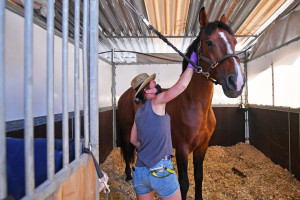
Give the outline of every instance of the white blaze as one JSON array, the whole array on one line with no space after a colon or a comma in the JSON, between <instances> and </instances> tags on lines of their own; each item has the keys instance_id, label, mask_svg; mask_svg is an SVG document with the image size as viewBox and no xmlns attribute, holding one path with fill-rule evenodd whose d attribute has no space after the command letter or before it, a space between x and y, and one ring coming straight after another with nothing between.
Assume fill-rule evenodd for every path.
<instances>
[{"instance_id":1,"label":"white blaze","mask_svg":"<svg viewBox=\"0 0 300 200\"><path fill-rule=\"evenodd\" d=\"M234 59L234 63L235 69L237 76L237 91L241 90L242 87L244 83L244 80L240 65L235 57L231 57ZM224 41L226 45L227 49L227 54L233 54L233 51L229 42L228 41L226 36L224 32L220 32L218 33L220 36Z\"/></svg>"}]
</instances>

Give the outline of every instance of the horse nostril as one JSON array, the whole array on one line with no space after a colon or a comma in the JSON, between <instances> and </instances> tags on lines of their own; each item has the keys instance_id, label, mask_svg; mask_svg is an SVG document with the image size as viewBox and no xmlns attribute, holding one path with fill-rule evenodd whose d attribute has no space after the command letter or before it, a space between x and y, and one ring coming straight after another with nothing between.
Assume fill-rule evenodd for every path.
<instances>
[{"instance_id":1,"label":"horse nostril","mask_svg":"<svg viewBox=\"0 0 300 200\"><path fill-rule=\"evenodd\" d=\"M230 89L232 90L236 90L237 88L236 82L235 78L236 80L235 76L231 75L229 76L228 76L227 80L227 84Z\"/></svg>"}]
</instances>

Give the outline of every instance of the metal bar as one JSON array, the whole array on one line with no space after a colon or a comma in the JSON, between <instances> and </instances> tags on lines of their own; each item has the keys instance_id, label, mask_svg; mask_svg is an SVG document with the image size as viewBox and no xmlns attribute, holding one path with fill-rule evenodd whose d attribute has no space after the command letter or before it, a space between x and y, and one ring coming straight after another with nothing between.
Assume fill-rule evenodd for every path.
<instances>
[{"instance_id":1,"label":"metal bar","mask_svg":"<svg viewBox=\"0 0 300 200\"><path fill-rule=\"evenodd\" d=\"M63 149L63 167L67 167L69 162L69 144L68 139L69 141L68 132L69 127L68 120L68 19L69 1L67 0L63 0L63 19L62 24L63 28L62 33L63 34L62 43L62 93L63 96L62 101L63 114L62 125L62 129Z\"/></svg>"},{"instance_id":2,"label":"metal bar","mask_svg":"<svg viewBox=\"0 0 300 200\"><path fill-rule=\"evenodd\" d=\"M98 146L98 134L99 130L98 115L98 64L98 4L98 0L90 0L90 45L89 43L90 49L90 77L90 95L89 93L90 99L90 138L92 147L97 148Z\"/></svg>"},{"instance_id":3,"label":"metal bar","mask_svg":"<svg viewBox=\"0 0 300 200\"><path fill-rule=\"evenodd\" d=\"M5 88L4 83L5 85L5 74L4 76L5 68L5 63L4 61L5 57L4 53L5 49L5 2L7 1L0 1L0 147L1 151L0 158L0 199L2 199L6 198L7 194L7 184L6 179L7 181L6 168L6 137L5 116L5 94L4 92Z\"/></svg>"},{"instance_id":4,"label":"metal bar","mask_svg":"<svg viewBox=\"0 0 300 200\"><path fill-rule=\"evenodd\" d=\"M297 37L289 41L284 43L284 44L278 46L263 53L254 57L249 60L250 61L254 60L268 54L269 53L270 53L281 48L285 46L287 46L292 43L297 41L300 40L300 36ZM248 45L247 49L249 47ZM262 33L264 33L263 31Z\"/></svg>"},{"instance_id":5,"label":"metal bar","mask_svg":"<svg viewBox=\"0 0 300 200\"><path fill-rule=\"evenodd\" d=\"M244 70L246 80L245 89L245 103L247 107L248 103L248 51L245 51L245 55ZM247 109L245 112L245 142L246 144L250 144L250 140L249 123L249 112Z\"/></svg>"},{"instance_id":6,"label":"metal bar","mask_svg":"<svg viewBox=\"0 0 300 200\"><path fill-rule=\"evenodd\" d=\"M288 152L289 167L289 172L292 172L291 165L291 137L290 122L290 112L288 112L288 146L289 150L288 148L289 154Z\"/></svg>"},{"instance_id":7,"label":"metal bar","mask_svg":"<svg viewBox=\"0 0 300 200\"><path fill-rule=\"evenodd\" d=\"M247 105L251 108L255 108L262 109L271 110L283 112L298 113L300 114L300 109L298 108L283 107L281 106L282 107L276 106L265 106L253 104L249 104Z\"/></svg>"},{"instance_id":8,"label":"metal bar","mask_svg":"<svg viewBox=\"0 0 300 200\"><path fill-rule=\"evenodd\" d=\"M248 57L249 53L248 55L248 51L243 52L245 53L245 57L244 68L244 72L246 77L244 78L246 78L245 93L245 103L248 104L248 61L249 63Z\"/></svg>"},{"instance_id":9,"label":"metal bar","mask_svg":"<svg viewBox=\"0 0 300 200\"><path fill-rule=\"evenodd\" d=\"M88 14L89 0L84 0L83 11L83 25L82 42L83 48L82 52L83 64L83 92L84 120L84 147L87 148L88 148L89 142L89 118L88 101L89 103L88 96L88 63L87 56L88 58L87 46L88 30L87 32L88 26Z\"/></svg>"},{"instance_id":10,"label":"metal bar","mask_svg":"<svg viewBox=\"0 0 300 200\"><path fill-rule=\"evenodd\" d=\"M273 63L271 64L271 68L272 72L271 70L272 74L272 105L275 106L275 93L273 92L275 92L274 88L275 90L274 86L275 88L274 75L274 68Z\"/></svg>"},{"instance_id":11,"label":"metal bar","mask_svg":"<svg viewBox=\"0 0 300 200\"><path fill-rule=\"evenodd\" d=\"M33 0L25 0L25 28L24 33L25 31L24 38L25 43L24 46L24 58L25 56L24 65L24 112L25 110L24 117L24 124L25 128L24 133L25 133L24 137L25 157L25 187L26 195L29 196L33 195L35 185L34 174L34 149L33 126L33 69L32 65L33 51Z\"/></svg>"},{"instance_id":12,"label":"metal bar","mask_svg":"<svg viewBox=\"0 0 300 200\"><path fill-rule=\"evenodd\" d=\"M250 144L249 128L249 112L247 109L245 112L245 142L246 144Z\"/></svg>"},{"instance_id":13,"label":"metal bar","mask_svg":"<svg viewBox=\"0 0 300 200\"><path fill-rule=\"evenodd\" d=\"M90 21L89 25L90 36L89 47L90 53L89 51L90 71L90 95L89 93L90 99L90 145L93 151L97 161L99 162L99 113L98 108L99 110L98 99L98 41L98 29L99 21L98 23L99 7L99 0L90 0L90 5L89 9ZM96 182L96 199L99 199L99 182L97 176L95 180Z\"/></svg>"},{"instance_id":14,"label":"metal bar","mask_svg":"<svg viewBox=\"0 0 300 200\"><path fill-rule=\"evenodd\" d=\"M116 66L114 62L114 49L112 49L111 55L112 71L112 98L113 114L113 145L114 148L117 147L116 142Z\"/></svg>"},{"instance_id":15,"label":"metal bar","mask_svg":"<svg viewBox=\"0 0 300 200\"><path fill-rule=\"evenodd\" d=\"M75 4L74 29L74 41L75 45L74 56L74 81L75 81L74 85L75 93L74 91L75 97L74 96L75 107L75 119L74 117L75 123L75 158L78 159L80 155L80 116L79 97L79 42L80 16L80 0L75 0Z\"/></svg>"},{"instance_id":16,"label":"metal bar","mask_svg":"<svg viewBox=\"0 0 300 200\"><path fill-rule=\"evenodd\" d=\"M48 0L47 5L47 168L48 180L52 180L54 176L55 171L54 166L54 0Z\"/></svg>"},{"instance_id":17,"label":"metal bar","mask_svg":"<svg viewBox=\"0 0 300 200\"><path fill-rule=\"evenodd\" d=\"M157 38L157 36L104 36L108 39L130 39L135 38L139 39L144 38ZM191 38L195 38L198 36L163 36L166 38L184 38L182 39ZM234 35L234 37L255 37L256 39L257 35Z\"/></svg>"}]
</instances>

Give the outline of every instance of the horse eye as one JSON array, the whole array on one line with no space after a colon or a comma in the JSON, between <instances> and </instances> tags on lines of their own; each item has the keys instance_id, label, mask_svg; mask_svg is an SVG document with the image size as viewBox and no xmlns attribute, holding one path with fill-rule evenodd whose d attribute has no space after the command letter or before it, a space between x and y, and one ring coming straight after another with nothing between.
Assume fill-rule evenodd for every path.
<instances>
[{"instance_id":1,"label":"horse eye","mask_svg":"<svg viewBox=\"0 0 300 200\"><path fill-rule=\"evenodd\" d=\"M212 41L211 40L207 40L206 43L207 48L208 47L212 47L214 45Z\"/></svg>"}]
</instances>

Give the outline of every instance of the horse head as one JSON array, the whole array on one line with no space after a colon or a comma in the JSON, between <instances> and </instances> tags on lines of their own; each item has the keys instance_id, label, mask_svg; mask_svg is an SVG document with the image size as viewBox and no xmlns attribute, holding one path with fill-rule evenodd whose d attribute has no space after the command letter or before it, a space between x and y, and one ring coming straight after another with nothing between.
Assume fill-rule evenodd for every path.
<instances>
[{"instance_id":1,"label":"horse head","mask_svg":"<svg viewBox=\"0 0 300 200\"><path fill-rule=\"evenodd\" d=\"M235 53L235 46L237 42L234 36L233 32L230 27L226 25L227 21L224 14L219 21L208 23L208 19L207 14L203 7L200 12L199 19L201 30L198 36L191 45L188 50L187 55L188 57L195 49L198 55L198 65L201 66L206 77L218 84L222 85L223 91L226 96L231 98L235 98L241 94L243 87L245 83L245 79L243 71L240 64L240 60ZM184 62L183 66L188 63Z\"/></svg>"}]
</instances>

